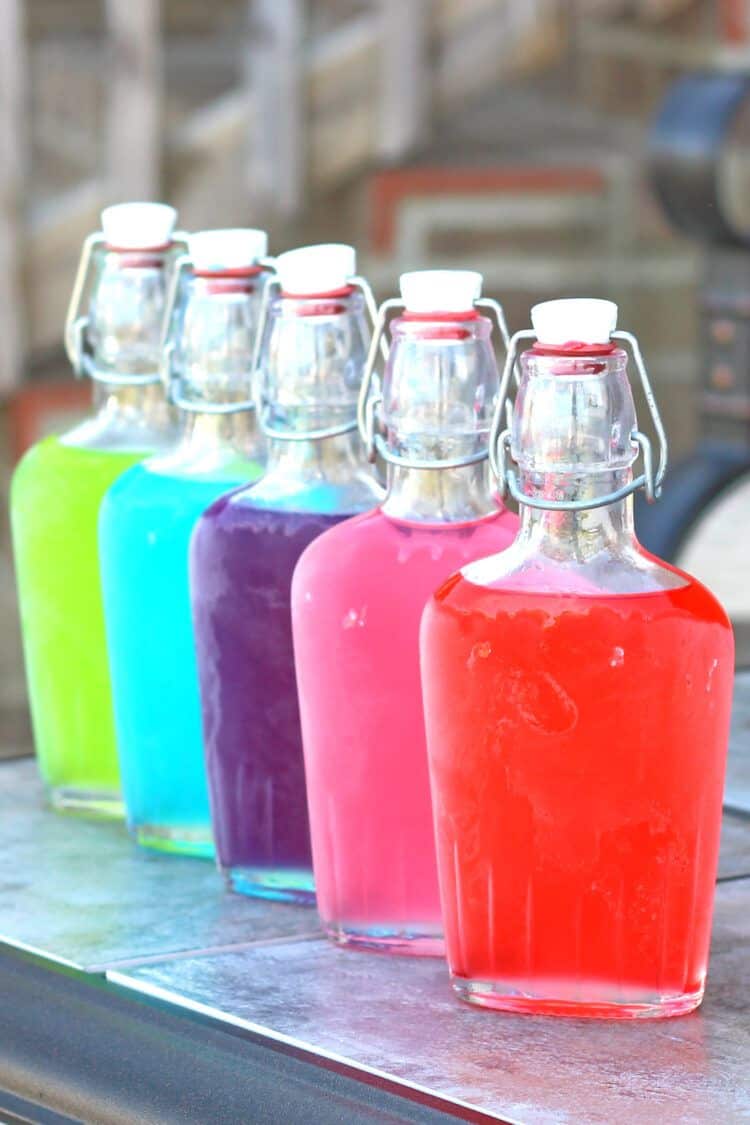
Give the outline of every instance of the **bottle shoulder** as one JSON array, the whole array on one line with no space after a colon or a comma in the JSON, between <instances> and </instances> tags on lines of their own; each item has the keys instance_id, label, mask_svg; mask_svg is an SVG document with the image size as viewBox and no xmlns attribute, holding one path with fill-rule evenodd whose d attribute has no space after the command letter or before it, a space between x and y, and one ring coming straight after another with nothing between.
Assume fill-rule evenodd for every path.
<instances>
[{"instance_id":1,"label":"bottle shoulder","mask_svg":"<svg viewBox=\"0 0 750 1125\"><path fill-rule=\"evenodd\" d=\"M96 450L67 445L59 436L48 436L35 443L23 454L14 471L12 481L12 490L36 482L41 482L49 477L53 480L61 474L72 472L77 474L89 472L94 475L123 472L140 460L143 454L112 450Z\"/></svg>"},{"instance_id":2,"label":"bottle shoulder","mask_svg":"<svg viewBox=\"0 0 750 1125\"><path fill-rule=\"evenodd\" d=\"M238 487L224 491L205 509L199 522L206 532L235 534L245 529L254 533L288 534L296 528L317 526L321 532L347 518L346 513L330 512L322 510L276 506L255 503L253 495L254 485L242 484Z\"/></svg>"},{"instance_id":3,"label":"bottle shoulder","mask_svg":"<svg viewBox=\"0 0 750 1125\"><path fill-rule=\"evenodd\" d=\"M142 462L126 470L112 485L105 498L103 512L112 513L112 518L122 519L140 513L152 512L155 516L160 513L164 519L169 520L189 512L196 519L206 507L234 485L239 485L243 481L221 480L217 481L200 477L177 476L153 471L147 463Z\"/></svg>"},{"instance_id":4,"label":"bottle shoulder","mask_svg":"<svg viewBox=\"0 0 750 1125\"><path fill-rule=\"evenodd\" d=\"M384 572L393 571L395 581L410 565L423 572L430 592L440 580L465 563L487 553L504 549L515 535L516 525L510 513L501 510L495 515L464 524L406 522L394 519L379 507L371 511L355 516L341 522L311 543L300 560L300 575L324 568L328 576L339 575L344 581L354 570L364 582L364 575L372 575L381 583Z\"/></svg>"},{"instance_id":5,"label":"bottle shoulder","mask_svg":"<svg viewBox=\"0 0 750 1125\"><path fill-rule=\"evenodd\" d=\"M249 488L242 501L251 507L273 510L280 510L352 516L371 509L382 501L383 491L366 470L339 480L328 479L323 475L298 476L272 470L267 472Z\"/></svg>"},{"instance_id":6,"label":"bottle shoulder","mask_svg":"<svg viewBox=\"0 0 750 1125\"><path fill-rule=\"evenodd\" d=\"M237 485L256 483L263 474L263 457L261 451L243 448L241 452L232 443L216 443L194 444L180 443L166 452L150 456L143 464L151 475L176 480L199 481L225 483L226 491Z\"/></svg>"},{"instance_id":7,"label":"bottle shoulder","mask_svg":"<svg viewBox=\"0 0 750 1125\"><path fill-rule=\"evenodd\" d=\"M169 448L174 440L174 431L172 427L161 423L151 423L146 420L123 418L120 414L98 414L84 420L59 438L60 444L69 448L91 451L135 454L144 457L156 451Z\"/></svg>"},{"instance_id":8,"label":"bottle shoulder","mask_svg":"<svg viewBox=\"0 0 750 1125\"><path fill-rule=\"evenodd\" d=\"M452 576L436 590L430 602L430 612L444 612L465 620L475 616L496 623L506 615L541 614L552 620L568 615L592 621L642 618L647 623L677 617L720 628L731 636L731 624L721 604L704 585L676 567L664 566L668 571L680 580L678 584L644 590L619 592L580 584L575 588L564 586L554 590L549 575L515 574L499 578L494 582L478 582L474 580L476 573L472 567L466 567ZM493 560L483 560L484 566Z\"/></svg>"}]
</instances>

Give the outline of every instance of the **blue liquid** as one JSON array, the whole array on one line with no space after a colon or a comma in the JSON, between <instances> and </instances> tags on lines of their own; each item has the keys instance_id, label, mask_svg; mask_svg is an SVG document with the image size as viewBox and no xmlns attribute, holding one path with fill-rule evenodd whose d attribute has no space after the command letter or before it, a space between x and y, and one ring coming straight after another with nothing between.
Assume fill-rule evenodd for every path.
<instances>
[{"instance_id":1,"label":"blue liquid","mask_svg":"<svg viewBox=\"0 0 750 1125\"><path fill-rule=\"evenodd\" d=\"M160 849L211 858L213 850L203 748L201 711L188 583L188 546L194 525L207 506L232 488L257 478L262 470L255 462L247 462L243 479L214 479L166 474L141 464L125 473L109 491L102 505L99 528L102 579L118 751L128 826L140 844Z\"/></svg>"}]
</instances>

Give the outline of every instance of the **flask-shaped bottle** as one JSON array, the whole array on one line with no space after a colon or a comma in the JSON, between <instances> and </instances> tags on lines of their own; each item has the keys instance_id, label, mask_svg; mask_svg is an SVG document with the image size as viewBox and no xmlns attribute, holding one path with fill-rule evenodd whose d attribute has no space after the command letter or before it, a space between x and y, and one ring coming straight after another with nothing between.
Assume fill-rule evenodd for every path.
<instances>
[{"instance_id":1,"label":"flask-shaped bottle","mask_svg":"<svg viewBox=\"0 0 750 1125\"><path fill-rule=\"evenodd\" d=\"M258 478L262 472L263 442L257 427L251 387L259 303L268 274L262 266L268 248L265 231L241 229L200 232L189 237L189 253L178 263L165 316L164 372L168 395L179 412L178 438L174 449L131 468L112 487L102 503L99 527L103 590L118 749L127 822L138 843L166 850L208 856L213 854L204 760L199 693L188 582L188 550L191 533L200 514L225 491Z\"/></svg>"},{"instance_id":2,"label":"flask-shaped bottle","mask_svg":"<svg viewBox=\"0 0 750 1125\"><path fill-rule=\"evenodd\" d=\"M643 552L633 532L632 493L637 486L656 496L666 465L666 441L636 339L615 329L617 309L610 301L549 301L532 310L533 331L520 332L511 344L490 444L500 481L522 506L521 531L507 552L466 566L439 589L424 613L421 642L426 724L448 959L455 991L469 1002L513 1011L623 1018L680 1015L700 1004L706 978L733 676L733 635L725 613L712 595L692 577ZM650 442L638 431L622 342L630 343L660 441L658 468L653 470ZM521 357L521 382L510 431L498 432L518 338L537 340ZM640 446L644 470L633 478Z\"/></svg>"},{"instance_id":3,"label":"flask-shaped bottle","mask_svg":"<svg viewBox=\"0 0 750 1125\"><path fill-rule=\"evenodd\" d=\"M102 230L86 239L66 321L66 348L76 373L93 379L93 411L90 417L61 437L47 437L29 450L14 473L11 495L11 518L29 695L39 768L53 807L101 815L122 815L100 579L97 528L99 505L110 484L126 469L172 440L171 421L159 374L161 324L169 278L179 243L173 231L176 214L172 207L152 202L115 205L102 212Z\"/></svg>"},{"instance_id":4,"label":"flask-shaped bottle","mask_svg":"<svg viewBox=\"0 0 750 1125\"><path fill-rule=\"evenodd\" d=\"M341 943L414 954L441 953L443 944L419 671L419 624L426 601L440 583L466 562L504 549L514 538L518 521L495 497L488 461L488 435L500 382L486 309L495 309L507 345L504 315L495 302L480 300L482 275L469 271L420 271L401 276L402 301L388 301L381 309L379 330L393 308L405 309L391 324L391 346L380 393L371 390L365 378L360 414L366 446L387 464L387 494L381 506L329 530L305 549L293 580L293 625L317 900L326 933ZM370 372L378 344L377 333L370 350Z\"/></svg>"},{"instance_id":5,"label":"flask-shaped bottle","mask_svg":"<svg viewBox=\"0 0 750 1125\"><path fill-rule=\"evenodd\" d=\"M257 381L259 423L268 441L268 470L259 482L216 501L198 521L191 546L191 582L211 809L218 862L231 888L250 894L311 901L313 889L300 727L293 657L290 592L293 569L302 551L314 538L340 520L377 503L383 493L372 476L356 428L357 399L370 336L366 307L370 290L354 276L355 260L353 248L337 244L300 248L277 258L277 280L267 287Z\"/></svg>"}]
</instances>

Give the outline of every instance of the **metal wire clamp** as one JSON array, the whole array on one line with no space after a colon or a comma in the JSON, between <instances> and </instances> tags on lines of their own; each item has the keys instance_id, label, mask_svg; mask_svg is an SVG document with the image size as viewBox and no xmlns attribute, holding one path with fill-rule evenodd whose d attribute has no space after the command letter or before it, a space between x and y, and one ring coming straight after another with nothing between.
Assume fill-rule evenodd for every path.
<instances>
[{"instance_id":1,"label":"metal wire clamp","mask_svg":"<svg viewBox=\"0 0 750 1125\"><path fill-rule=\"evenodd\" d=\"M322 440L344 435L358 429L358 421L354 419L348 422L312 430L294 431L277 429L268 422L267 415L270 404L261 394L258 377L262 345L268 318L268 312L272 296L277 295L282 291L278 279L274 278L267 283L261 301L252 367L254 381L256 388L255 401L260 427L266 436L273 439L296 442ZM377 307L372 289L366 279L356 274L347 279L347 285L362 292L366 310L371 323L375 326L377 319ZM387 346L383 339L382 344L384 358L387 359Z\"/></svg>"},{"instance_id":2,"label":"metal wire clamp","mask_svg":"<svg viewBox=\"0 0 750 1125\"><path fill-rule=\"evenodd\" d=\"M504 498L509 493L517 503L544 510L577 511L608 506L643 488L649 503L659 498L668 462L668 440L636 336L626 331L613 331L611 338L629 345L659 443L659 463L654 475L652 445L648 436L635 428L630 435L633 443L638 446L643 457L643 472L628 484L607 494L592 499L572 500L555 500L529 496L519 486L515 471L510 466L512 433L505 408L511 376L515 369L519 342L538 338L533 328L515 332L510 342L490 432L489 456L493 471L498 481L500 497ZM501 431L501 422L506 413L506 428Z\"/></svg>"},{"instance_id":3,"label":"metal wire clamp","mask_svg":"<svg viewBox=\"0 0 750 1125\"><path fill-rule=\"evenodd\" d=\"M189 254L183 254L175 262L164 312L160 351L161 356L160 377L165 389L166 398L176 407L183 410L216 415L225 415L256 409L254 397L242 400L220 402L188 397L180 393L178 387L182 376L174 370L176 343L181 324L180 307L181 289L188 275L194 268ZM266 273L265 288L271 283L271 272L275 266L275 259L268 257L259 259L258 264ZM248 381L252 383L254 368L252 361L248 372ZM254 348L257 346L257 331Z\"/></svg>"},{"instance_id":4,"label":"metal wire clamp","mask_svg":"<svg viewBox=\"0 0 750 1125\"><path fill-rule=\"evenodd\" d=\"M77 378L85 376L120 385L137 385L159 382L160 372L135 375L123 375L115 373L100 373L93 364L87 345L87 335L90 317L83 311L85 299L90 289L96 252L108 246L103 234L100 230L89 235L84 242L66 314L64 329L64 342L66 353ZM169 248L187 249L188 234L178 230L173 235Z\"/></svg>"},{"instance_id":5,"label":"metal wire clamp","mask_svg":"<svg viewBox=\"0 0 750 1125\"><path fill-rule=\"evenodd\" d=\"M372 393L373 383L377 377L375 369L378 352L385 340L385 332L390 314L395 311L403 311L406 306L402 298L390 298L382 303L378 311L358 400L357 424L369 462L374 463L378 457L391 464L405 468L430 470L460 468L487 460L488 453L486 449L462 457L427 460L405 458L389 450L380 430L377 409L382 403L382 393ZM504 311L500 303L491 298L479 298L473 302L473 308L486 309L493 313L507 354L511 340ZM387 361L388 353L386 349L383 354Z\"/></svg>"}]
</instances>

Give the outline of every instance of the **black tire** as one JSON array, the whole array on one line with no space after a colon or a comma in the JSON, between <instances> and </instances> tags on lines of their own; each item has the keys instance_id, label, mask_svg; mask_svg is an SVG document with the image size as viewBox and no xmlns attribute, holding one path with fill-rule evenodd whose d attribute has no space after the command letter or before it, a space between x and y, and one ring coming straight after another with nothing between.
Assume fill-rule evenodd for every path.
<instances>
[{"instance_id":1,"label":"black tire","mask_svg":"<svg viewBox=\"0 0 750 1125\"><path fill-rule=\"evenodd\" d=\"M669 471L665 479L662 498L656 504L648 504L641 492L635 497L635 521L638 538L645 548L665 560L674 562L689 533L706 509L731 485L750 469L750 451L742 446L707 441L700 444L694 452Z\"/></svg>"}]
</instances>

